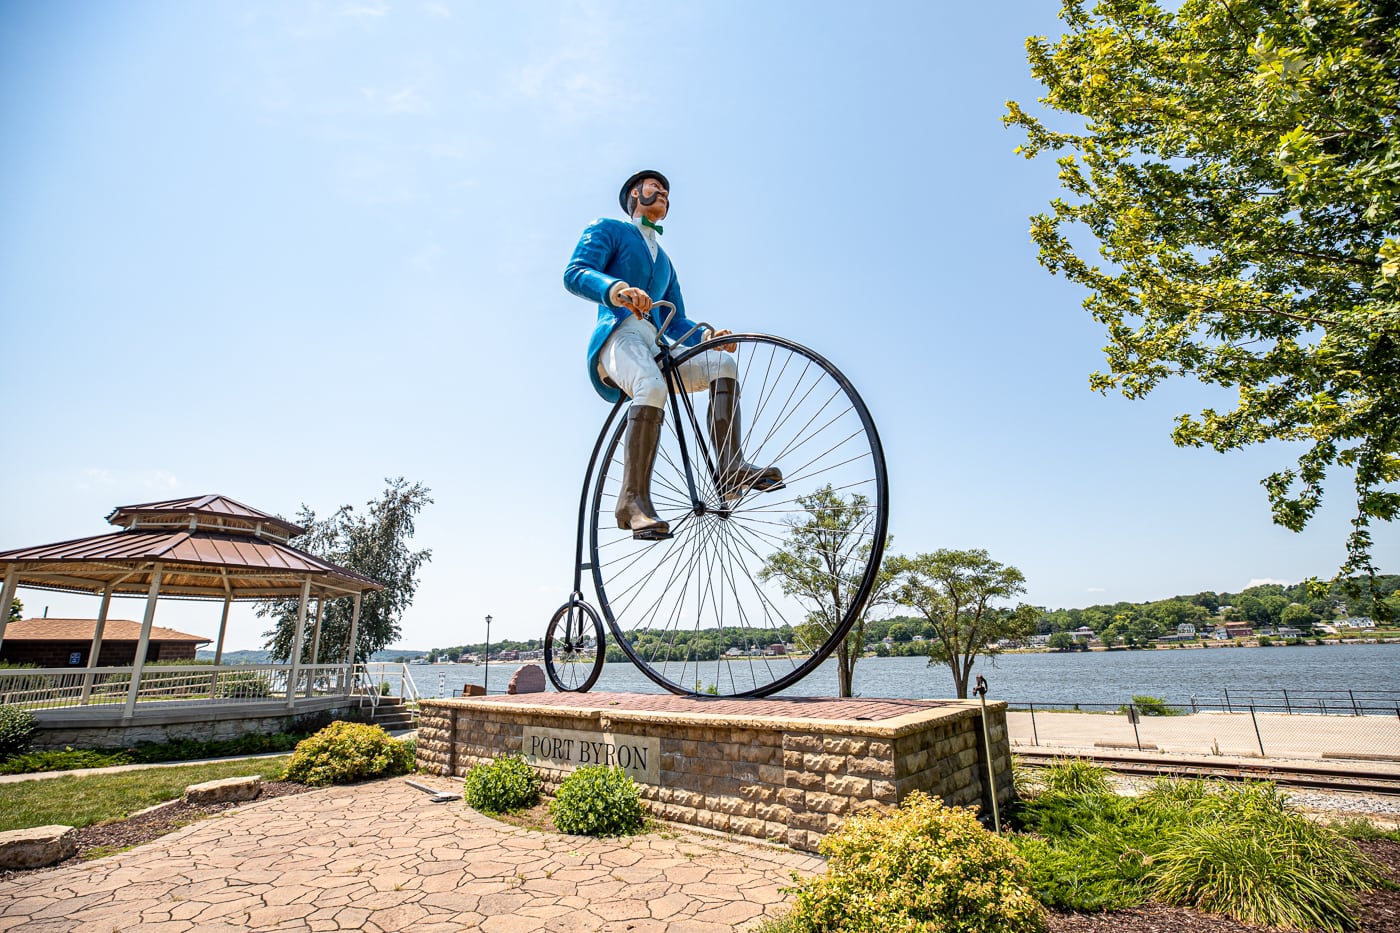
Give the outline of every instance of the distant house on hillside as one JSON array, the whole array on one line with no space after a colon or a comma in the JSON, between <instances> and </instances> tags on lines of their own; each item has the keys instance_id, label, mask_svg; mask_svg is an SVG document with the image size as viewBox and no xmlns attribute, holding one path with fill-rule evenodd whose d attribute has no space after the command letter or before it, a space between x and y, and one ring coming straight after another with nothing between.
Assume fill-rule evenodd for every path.
<instances>
[{"instance_id":1,"label":"distant house on hillside","mask_svg":"<svg viewBox=\"0 0 1400 933\"><path fill-rule=\"evenodd\" d=\"M96 619L37 618L11 622L5 627L0 648L0 661L16 664L33 664L43 667L84 667L88 665L96 624ZM108 619L105 623L97 667L128 666L134 664L142 624L130 620ZM153 625L145 661L195 660L198 647L211 643L211 639Z\"/></svg>"}]
</instances>

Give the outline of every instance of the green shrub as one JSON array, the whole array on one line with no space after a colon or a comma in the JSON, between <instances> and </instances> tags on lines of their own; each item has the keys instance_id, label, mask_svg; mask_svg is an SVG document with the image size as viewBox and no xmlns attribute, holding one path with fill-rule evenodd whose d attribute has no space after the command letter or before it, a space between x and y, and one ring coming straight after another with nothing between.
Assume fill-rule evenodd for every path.
<instances>
[{"instance_id":1,"label":"green shrub","mask_svg":"<svg viewBox=\"0 0 1400 933\"><path fill-rule=\"evenodd\" d=\"M563 833L594 836L624 835L640 830L646 820L636 783L620 768L595 765L577 769L562 782L549 808L556 829Z\"/></svg>"},{"instance_id":2,"label":"green shrub","mask_svg":"<svg viewBox=\"0 0 1400 933\"><path fill-rule=\"evenodd\" d=\"M1313 833L1299 825L1255 826L1249 832L1227 822L1192 826L1173 838L1173 845L1160 855L1151 889L1154 896L1166 903L1226 914L1248 924L1337 931L1356 929L1357 889L1372 887L1377 877L1353 851L1349 857L1338 849L1351 847L1333 835L1330 845L1319 847ZM1290 822L1312 825L1303 817L1292 813Z\"/></svg>"},{"instance_id":3,"label":"green shrub","mask_svg":"<svg viewBox=\"0 0 1400 933\"><path fill-rule=\"evenodd\" d=\"M1125 908L1151 897L1168 903L1224 913L1248 923L1340 930L1355 928L1356 891L1377 884L1377 868L1335 832L1287 809L1287 797L1269 783L1232 784L1162 779L1138 799L1113 795L1046 793L1019 805L1014 816L1020 828L1035 835L1014 837L1015 845L1029 864L1034 894L1049 906L1084 910Z\"/></svg>"},{"instance_id":4,"label":"green shrub","mask_svg":"<svg viewBox=\"0 0 1400 933\"><path fill-rule=\"evenodd\" d=\"M509 755L485 764L476 765L467 772L464 782L464 798L467 804L480 811L491 814L507 812L535 805L539 801L540 781L530 765L520 756Z\"/></svg>"},{"instance_id":5,"label":"green shrub","mask_svg":"<svg viewBox=\"0 0 1400 933\"><path fill-rule=\"evenodd\" d=\"M285 772L285 779L313 786L349 783L367 779L408 773L413 767L413 754L407 746L391 737L379 726L337 721L297 745Z\"/></svg>"},{"instance_id":6,"label":"green shrub","mask_svg":"<svg viewBox=\"0 0 1400 933\"><path fill-rule=\"evenodd\" d=\"M35 717L28 710L14 705L0 705L0 761L29 750L36 727Z\"/></svg>"},{"instance_id":7,"label":"green shrub","mask_svg":"<svg viewBox=\"0 0 1400 933\"><path fill-rule=\"evenodd\" d=\"M1148 695L1133 695L1132 704L1142 716L1172 716L1183 715L1184 711L1167 703L1164 699ZM1120 707L1119 712L1127 712L1127 707Z\"/></svg>"},{"instance_id":8,"label":"green shrub","mask_svg":"<svg viewBox=\"0 0 1400 933\"><path fill-rule=\"evenodd\" d=\"M1086 759L1065 757L1044 769L1040 779L1046 793L1073 796L1106 796L1112 793L1108 770Z\"/></svg>"},{"instance_id":9,"label":"green shrub","mask_svg":"<svg viewBox=\"0 0 1400 933\"><path fill-rule=\"evenodd\" d=\"M982 827L971 808L944 807L940 801L914 791L897 810L867 810L847 820L837 832L824 838L819 850L829 859L826 873L803 883L797 890L795 905L782 923L794 933L845 931L852 933L892 933L896 931L938 931L942 933L1025 933L1045 930L1046 912L1028 890L1028 869L1011 844Z\"/></svg>"},{"instance_id":10,"label":"green shrub","mask_svg":"<svg viewBox=\"0 0 1400 933\"><path fill-rule=\"evenodd\" d=\"M1328 824L1330 828L1345 838L1352 840L1371 840L1384 839L1394 842L1400 843L1400 830L1383 830L1365 818L1353 817Z\"/></svg>"},{"instance_id":11,"label":"green shrub","mask_svg":"<svg viewBox=\"0 0 1400 933\"><path fill-rule=\"evenodd\" d=\"M189 739L176 739L162 743L140 744L127 748L72 749L41 751L18 755L0 763L0 774L32 773L137 764L220 758L291 750L301 740L307 737L309 733L251 734L229 739L204 741Z\"/></svg>"},{"instance_id":12,"label":"green shrub","mask_svg":"<svg viewBox=\"0 0 1400 933\"><path fill-rule=\"evenodd\" d=\"M213 694L215 698L267 698L273 695L273 683L268 675L255 671L231 671L220 674Z\"/></svg>"}]
</instances>

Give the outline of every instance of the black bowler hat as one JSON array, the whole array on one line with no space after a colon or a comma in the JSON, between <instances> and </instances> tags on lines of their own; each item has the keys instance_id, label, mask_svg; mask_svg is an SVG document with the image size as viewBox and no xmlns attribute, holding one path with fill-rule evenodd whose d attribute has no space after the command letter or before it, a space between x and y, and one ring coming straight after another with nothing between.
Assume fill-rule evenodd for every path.
<instances>
[{"instance_id":1,"label":"black bowler hat","mask_svg":"<svg viewBox=\"0 0 1400 933\"><path fill-rule=\"evenodd\" d=\"M662 173L652 170L642 170L629 177L623 185L619 194L619 201L624 213L628 213L628 206L627 201L630 190L645 178L655 178L666 188L669 194L670 186L669 182Z\"/></svg>"}]
</instances>

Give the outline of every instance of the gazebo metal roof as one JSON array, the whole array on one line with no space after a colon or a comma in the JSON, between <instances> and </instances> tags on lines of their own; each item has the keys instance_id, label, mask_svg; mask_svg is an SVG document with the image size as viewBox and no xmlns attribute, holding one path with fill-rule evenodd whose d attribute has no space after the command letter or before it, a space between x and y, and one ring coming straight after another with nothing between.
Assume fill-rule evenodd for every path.
<instances>
[{"instance_id":1,"label":"gazebo metal roof","mask_svg":"<svg viewBox=\"0 0 1400 933\"><path fill-rule=\"evenodd\" d=\"M207 495L166 501L116 507L107 517L109 523L131 529L186 525L192 530L200 526L215 531L242 532L285 542L304 533L305 528L221 495Z\"/></svg>"},{"instance_id":2,"label":"gazebo metal roof","mask_svg":"<svg viewBox=\"0 0 1400 933\"><path fill-rule=\"evenodd\" d=\"M301 527L222 496L205 496L118 507L107 518L127 530L91 537L0 552L0 573L15 572L18 586L59 591L101 594L110 586L113 595L148 593L156 565L161 564L160 594L173 597L244 600L297 596L309 577L315 594L334 598L383 588L378 582L288 545L287 539L305 531Z\"/></svg>"},{"instance_id":3,"label":"gazebo metal roof","mask_svg":"<svg viewBox=\"0 0 1400 933\"><path fill-rule=\"evenodd\" d=\"M101 594L102 602L92 635L89 670L96 670L111 598L118 595L146 595L146 605L122 715L124 723L134 717L158 598L221 599L223 606L214 664L220 661L232 601L296 597L298 604L286 691L286 709L294 709L300 682L308 603L315 596L317 607L311 637L311 664L320 663L322 611L328 598L353 597L350 629L338 667L340 689L350 690L349 669L354 657L363 593L383 589L383 584L290 546L287 540L305 532L302 527L221 495L210 495L117 507L107 517L124 531L0 552L0 607L8 608L18 587ZM85 675L81 701L86 704L93 677ZM8 624L8 612L0 614L0 645ZM314 691L314 677L306 676L306 696Z\"/></svg>"}]
</instances>

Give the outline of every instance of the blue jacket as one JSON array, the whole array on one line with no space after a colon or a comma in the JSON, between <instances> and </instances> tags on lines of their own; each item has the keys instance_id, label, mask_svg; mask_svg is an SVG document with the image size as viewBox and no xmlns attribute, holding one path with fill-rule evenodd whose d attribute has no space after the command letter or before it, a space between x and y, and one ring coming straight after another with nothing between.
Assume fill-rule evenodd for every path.
<instances>
[{"instance_id":1,"label":"blue jacket","mask_svg":"<svg viewBox=\"0 0 1400 933\"><path fill-rule=\"evenodd\" d=\"M695 325L686 317L680 289L674 270L664 249L658 248L656 259L652 259L645 238L632 222L605 218L594 221L584 231L564 272L564 283L567 291L598 304L597 322L588 345L587 365L589 377L599 395L609 402L617 402L622 396L620 389L603 381L598 372L598 360L604 344L615 329L632 314L629 308L610 305L607 293L618 280L643 289L655 301L664 300L675 304L677 313L666 335L674 341ZM659 329L667 311L654 307L651 312L652 323ZM698 332L685 341L685 345L696 345L703 336Z\"/></svg>"}]
</instances>

